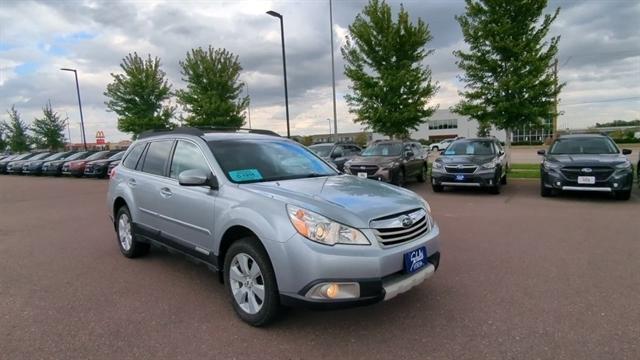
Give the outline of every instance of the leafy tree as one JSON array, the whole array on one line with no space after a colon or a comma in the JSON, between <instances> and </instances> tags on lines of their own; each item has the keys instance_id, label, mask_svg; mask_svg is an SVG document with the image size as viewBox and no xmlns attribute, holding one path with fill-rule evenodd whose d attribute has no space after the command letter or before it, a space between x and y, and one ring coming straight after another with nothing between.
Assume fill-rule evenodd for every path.
<instances>
[{"instance_id":1,"label":"leafy tree","mask_svg":"<svg viewBox=\"0 0 640 360\"><path fill-rule=\"evenodd\" d=\"M488 122L478 122L479 124L477 132L477 136L480 137L486 137L490 136L490 133L492 125Z\"/></svg>"},{"instance_id":2,"label":"leafy tree","mask_svg":"<svg viewBox=\"0 0 640 360\"><path fill-rule=\"evenodd\" d=\"M419 18L415 25L409 20L409 15L401 4L397 22L393 20L390 7L385 1L371 0L350 26L346 44L341 50L345 63L345 74L351 81L352 94L345 96L351 112L356 116L354 121L362 124L376 132L391 136L406 138L411 130L415 130L435 112L437 106L427 107L428 102L438 91L438 83L432 83L430 67L423 65L423 60L434 51L426 49L426 45L432 38L428 25Z\"/></svg>"},{"instance_id":3,"label":"leafy tree","mask_svg":"<svg viewBox=\"0 0 640 360\"><path fill-rule=\"evenodd\" d=\"M368 141L368 137L366 132L361 132L355 136L354 142L359 146L361 147L365 147L367 145Z\"/></svg>"},{"instance_id":4,"label":"leafy tree","mask_svg":"<svg viewBox=\"0 0 640 360\"><path fill-rule=\"evenodd\" d=\"M4 128L3 123L0 123L0 153L4 152L7 147L7 143L4 137Z\"/></svg>"},{"instance_id":5,"label":"leafy tree","mask_svg":"<svg viewBox=\"0 0 640 360\"><path fill-rule=\"evenodd\" d=\"M33 134L33 139L39 148L47 148L51 150L56 150L62 148L64 145L64 131L68 121L67 118L61 118L52 108L51 101L43 107L43 117L34 119L31 127Z\"/></svg>"},{"instance_id":6,"label":"leafy tree","mask_svg":"<svg viewBox=\"0 0 640 360\"><path fill-rule=\"evenodd\" d=\"M637 120L624 121L626 120L615 120L611 122L601 123L596 123L595 127L597 128L606 127L613 127L634 126L640 126L640 119L635 119Z\"/></svg>"},{"instance_id":7,"label":"leafy tree","mask_svg":"<svg viewBox=\"0 0 640 360\"><path fill-rule=\"evenodd\" d=\"M313 137L311 136L302 136L299 142L304 145L307 146L309 146L313 144Z\"/></svg>"},{"instance_id":8,"label":"leafy tree","mask_svg":"<svg viewBox=\"0 0 640 360\"><path fill-rule=\"evenodd\" d=\"M7 144L11 151L16 153L28 151L30 147L28 131L29 131L28 125L22 121L18 112L13 105L10 110L6 112L9 114L9 123L3 122L2 126L4 129Z\"/></svg>"},{"instance_id":9,"label":"leafy tree","mask_svg":"<svg viewBox=\"0 0 640 360\"><path fill-rule=\"evenodd\" d=\"M457 64L464 74L458 78L466 83L464 91L460 92L462 99L452 110L457 113L468 116L482 124L491 124L500 129L505 129L507 134L507 147L510 143L512 129L525 125L540 126L543 120L556 115L554 105L555 98L563 86L556 81L551 66L558 49L559 36L546 39L550 26L559 14L559 8L552 14L542 15L548 0L466 0L466 15L455 17L461 27L464 39L469 46L469 51L458 50L453 53L458 59Z\"/></svg>"},{"instance_id":10,"label":"leafy tree","mask_svg":"<svg viewBox=\"0 0 640 360\"><path fill-rule=\"evenodd\" d=\"M224 49L214 49L210 45L208 49L199 48L191 50L186 56L185 60L180 62L182 76L187 85L186 89L177 91L178 101L188 113L184 121L190 126L209 126L239 128L245 123L245 116L244 112L249 103L249 96L242 97L244 84L238 80L242 68L236 55Z\"/></svg>"},{"instance_id":11,"label":"leafy tree","mask_svg":"<svg viewBox=\"0 0 640 360\"><path fill-rule=\"evenodd\" d=\"M125 132L132 133L135 137L146 130L171 128L170 120L175 112L175 107L168 104L171 95L171 86L166 79L165 72L160 69L160 59L156 57L152 59L149 54L146 60L135 53L126 55L120 66L124 74L111 74L113 82L107 85L104 95L110 99L104 103L110 112L112 111L118 115L118 130Z\"/></svg>"}]
</instances>

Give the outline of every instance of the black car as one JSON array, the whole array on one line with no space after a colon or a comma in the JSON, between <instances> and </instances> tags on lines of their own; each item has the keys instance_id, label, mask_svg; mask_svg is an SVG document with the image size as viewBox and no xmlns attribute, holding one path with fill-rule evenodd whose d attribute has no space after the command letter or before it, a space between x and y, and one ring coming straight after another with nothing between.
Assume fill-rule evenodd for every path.
<instances>
[{"instance_id":1,"label":"black car","mask_svg":"<svg viewBox=\"0 0 640 360\"><path fill-rule=\"evenodd\" d=\"M539 149L538 154L543 155L544 159L540 167L541 175L541 196L546 197L562 191L584 191L613 193L616 198L627 201L630 197L633 184L633 166L625 155L631 154L631 150L625 149L621 151L609 136L598 134L576 134L561 136L553 142L548 152Z\"/></svg>"},{"instance_id":2,"label":"black car","mask_svg":"<svg viewBox=\"0 0 640 360\"><path fill-rule=\"evenodd\" d=\"M345 162L360 154L361 148L354 144L344 143L324 143L320 144L315 144L308 147L319 156L328 161L334 164L339 171L343 171Z\"/></svg>"},{"instance_id":3,"label":"black car","mask_svg":"<svg viewBox=\"0 0 640 360\"><path fill-rule=\"evenodd\" d=\"M49 152L41 152L37 153L33 156L9 162L6 167L6 172L10 174L22 174L23 169L23 165L29 161L43 159L47 157L52 154Z\"/></svg>"},{"instance_id":4,"label":"black car","mask_svg":"<svg viewBox=\"0 0 640 360\"><path fill-rule=\"evenodd\" d=\"M91 155L96 152L90 151L81 151L83 152L78 152L64 158L52 161L45 162L42 166L42 174L46 175L61 176L62 174L62 167L65 162L68 161L80 159L83 159Z\"/></svg>"},{"instance_id":5,"label":"black car","mask_svg":"<svg viewBox=\"0 0 640 360\"><path fill-rule=\"evenodd\" d=\"M121 161L122 160L117 160L119 161L114 161L109 164L107 172L107 174L110 178L112 175L113 169L119 165Z\"/></svg>"},{"instance_id":6,"label":"black car","mask_svg":"<svg viewBox=\"0 0 640 360\"><path fill-rule=\"evenodd\" d=\"M121 151L108 158L104 159L91 161L86 164L84 170L84 176L87 177L105 178L108 174L109 165L113 162L119 162L122 158L125 152L126 151Z\"/></svg>"},{"instance_id":7,"label":"black car","mask_svg":"<svg viewBox=\"0 0 640 360\"><path fill-rule=\"evenodd\" d=\"M0 174L6 174L7 170L8 164L14 161L25 160L37 155L39 153L36 152L32 153L25 153L13 155L0 161Z\"/></svg>"},{"instance_id":8,"label":"black car","mask_svg":"<svg viewBox=\"0 0 640 360\"><path fill-rule=\"evenodd\" d=\"M47 157L43 159L31 160L24 162L22 166L22 174L38 175L42 174L43 165L48 162L63 159L75 153L71 151L67 151L65 152L60 152L52 154Z\"/></svg>"},{"instance_id":9,"label":"black car","mask_svg":"<svg viewBox=\"0 0 640 360\"><path fill-rule=\"evenodd\" d=\"M507 171L509 167L508 158L504 149L498 140L494 138L471 138L456 140L449 145L446 150L442 152L441 156L434 161L432 167L431 182L434 192L440 192L446 187L470 187L487 188L491 194L500 194L501 186L507 184Z\"/></svg>"},{"instance_id":10,"label":"black car","mask_svg":"<svg viewBox=\"0 0 640 360\"><path fill-rule=\"evenodd\" d=\"M636 168L636 175L638 183L639 189L640 187L640 157L639 155L639 160L637 165Z\"/></svg>"}]
</instances>

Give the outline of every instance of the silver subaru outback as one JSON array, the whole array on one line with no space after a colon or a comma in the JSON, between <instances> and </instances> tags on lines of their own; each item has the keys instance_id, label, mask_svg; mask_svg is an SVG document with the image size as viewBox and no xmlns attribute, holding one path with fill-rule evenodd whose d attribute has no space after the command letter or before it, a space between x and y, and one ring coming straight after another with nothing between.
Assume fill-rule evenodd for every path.
<instances>
[{"instance_id":1,"label":"silver subaru outback","mask_svg":"<svg viewBox=\"0 0 640 360\"><path fill-rule=\"evenodd\" d=\"M343 174L303 146L273 134L250 132L206 132L191 128L179 128L169 132L153 132L144 134L129 148L120 165L112 171L107 199L108 211L113 221L121 253L130 258L146 255L152 244L180 252L218 272L239 317L251 325L260 326L274 319L282 306L305 306L315 308L337 308L370 304L390 299L419 284L434 273L439 264L439 230L431 215L430 204L411 191L373 180Z\"/></svg>"}]
</instances>

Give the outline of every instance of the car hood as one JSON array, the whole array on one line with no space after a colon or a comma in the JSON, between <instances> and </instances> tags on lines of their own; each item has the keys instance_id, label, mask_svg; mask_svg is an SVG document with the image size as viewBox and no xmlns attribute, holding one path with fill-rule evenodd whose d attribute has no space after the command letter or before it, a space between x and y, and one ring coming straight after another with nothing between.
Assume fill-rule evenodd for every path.
<instances>
[{"instance_id":1,"label":"car hood","mask_svg":"<svg viewBox=\"0 0 640 360\"><path fill-rule=\"evenodd\" d=\"M442 156L435 160L446 165L472 164L481 165L487 163L491 161L495 158L495 155L457 155L453 156Z\"/></svg>"},{"instance_id":2,"label":"car hood","mask_svg":"<svg viewBox=\"0 0 640 360\"><path fill-rule=\"evenodd\" d=\"M111 161L107 159L99 159L101 160L96 160L90 161L86 164L95 165L105 165L109 163Z\"/></svg>"},{"instance_id":3,"label":"car hood","mask_svg":"<svg viewBox=\"0 0 640 360\"><path fill-rule=\"evenodd\" d=\"M374 165L387 164L395 161L400 159L400 156L355 156L350 162L351 166L362 165Z\"/></svg>"},{"instance_id":4,"label":"car hood","mask_svg":"<svg viewBox=\"0 0 640 360\"><path fill-rule=\"evenodd\" d=\"M374 180L364 179L349 175L338 175L326 177L310 178L239 185L241 188L290 204L305 208L327 217L354 227L363 228L368 228L371 220L405 211L423 207L423 203L418 195L408 190Z\"/></svg>"},{"instance_id":5,"label":"car hood","mask_svg":"<svg viewBox=\"0 0 640 360\"><path fill-rule=\"evenodd\" d=\"M589 165L594 166L598 166L615 165L620 163L624 163L627 159L624 155L618 154L584 154L562 155L553 155L549 154L546 159L547 161L559 163L565 165L585 166Z\"/></svg>"}]
</instances>

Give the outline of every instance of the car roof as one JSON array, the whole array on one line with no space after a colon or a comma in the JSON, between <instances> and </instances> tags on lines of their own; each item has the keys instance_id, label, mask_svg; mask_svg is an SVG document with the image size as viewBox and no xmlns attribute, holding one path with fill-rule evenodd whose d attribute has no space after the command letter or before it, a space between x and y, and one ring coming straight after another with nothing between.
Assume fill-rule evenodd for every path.
<instances>
[{"instance_id":1,"label":"car roof","mask_svg":"<svg viewBox=\"0 0 640 360\"><path fill-rule=\"evenodd\" d=\"M497 141L497 139L496 138L488 137L478 137L474 138L463 138L455 140L456 141L464 142L465 141Z\"/></svg>"},{"instance_id":2,"label":"car roof","mask_svg":"<svg viewBox=\"0 0 640 360\"><path fill-rule=\"evenodd\" d=\"M278 134L269 130L251 129L238 129L218 128L204 129L185 127L181 127L173 130L152 130L141 133L137 139L144 140L166 138L200 138L206 141L228 140L232 139L237 140L261 140L280 138Z\"/></svg>"},{"instance_id":3,"label":"car roof","mask_svg":"<svg viewBox=\"0 0 640 360\"><path fill-rule=\"evenodd\" d=\"M597 133L584 133L582 134L567 134L561 135L557 138L559 139L570 138L604 138L609 136Z\"/></svg>"}]
</instances>

